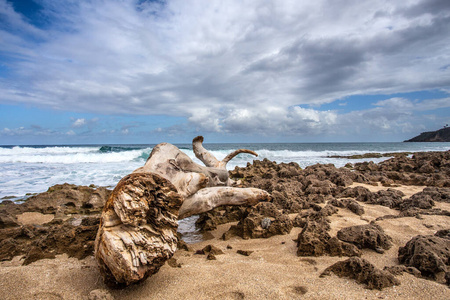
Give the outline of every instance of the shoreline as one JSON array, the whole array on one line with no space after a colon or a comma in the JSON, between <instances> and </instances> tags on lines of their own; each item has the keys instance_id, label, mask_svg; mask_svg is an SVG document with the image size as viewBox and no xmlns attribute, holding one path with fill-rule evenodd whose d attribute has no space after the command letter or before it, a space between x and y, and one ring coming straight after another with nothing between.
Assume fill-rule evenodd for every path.
<instances>
[{"instance_id":1,"label":"shoreline","mask_svg":"<svg viewBox=\"0 0 450 300\"><path fill-rule=\"evenodd\" d=\"M124 176L144 164L152 148L141 148L137 150L131 145L123 145L118 149L111 147L110 151L99 151L101 147L95 148L79 148L63 149L59 148L19 149L3 149L0 158L0 166L4 171L0 179L0 198L11 196L15 196L15 199L23 199L27 193L39 193L44 192L51 186L65 182L80 185L114 186ZM356 160L331 158L326 156L363 155L370 152L383 153L398 152L445 151L450 148L448 143L419 143L412 145L405 145L405 143L384 143L380 144L366 143L311 143L307 144L297 143L281 145L273 144L236 144L234 148L223 144L215 144L211 146L212 150L217 157L225 156L229 150L244 147L260 153L260 159L267 158L272 161L288 163L292 161L296 162L303 168L318 163L333 163L337 168L346 164L371 160L376 163L389 158L368 158ZM252 163L253 157L242 156L235 159L229 165L231 170L235 166L245 166L248 162ZM194 153L187 147L182 149L194 160Z\"/></svg>"},{"instance_id":2,"label":"shoreline","mask_svg":"<svg viewBox=\"0 0 450 300\"><path fill-rule=\"evenodd\" d=\"M445 272L435 273L436 278L418 277L403 270L393 277L400 283L378 289L367 289L367 283L359 283L353 279L336 275L320 276L324 271L335 263L347 260L349 256L333 256L325 249L322 254L317 247L311 255L298 255L310 241L329 243L328 237L321 241L324 235L305 229L313 218L317 224L330 224L325 234L334 237L347 227L375 224L381 227L392 245L387 249L369 249L364 246L360 249L360 256L379 270L406 265L399 262L398 251L417 235L433 236L439 231L450 229L450 202L444 199L450 194L450 151L414 155L419 158L397 157L379 164L357 163L347 168L336 168L326 165L315 165L300 170L293 164L274 164L269 161L261 161L245 168L238 168L229 172L240 185L262 187L272 190L273 201L251 209L244 208L220 209L201 216L203 228L210 239L187 245L180 244L173 260L161 268L159 272L142 283L122 290L111 290L104 285L92 254L93 241L98 223L98 216L109 193L106 188L63 185L51 187L48 192L33 196L23 204L6 203L0 205L0 256L0 299L87 299L97 292L118 299L144 299L151 298L180 299L218 298L229 299L345 299L351 298L385 299L450 298L450 290L445 281ZM219 248L223 253L214 255L195 254L209 245ZM269 229L264 229L258 225L264 217L272 220ZM21 253L16 244L24 239L29 239ZM256 227L241 227L239 223L256 224ZM433 160L442 162L440 166L432 165ZM57 240L52 244L46 238ZM305 241L305 232L310 234ZM67 232L73 232L69 239Z\"/></svg>"}]
</instances>

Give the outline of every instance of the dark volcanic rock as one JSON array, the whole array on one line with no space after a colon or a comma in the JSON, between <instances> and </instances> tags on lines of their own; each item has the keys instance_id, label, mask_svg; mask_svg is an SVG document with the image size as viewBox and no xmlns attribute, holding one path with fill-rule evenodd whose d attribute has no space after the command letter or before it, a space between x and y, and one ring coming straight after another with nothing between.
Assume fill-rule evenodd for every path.
<instances>
[{"instance_id":1,"label":"dark volcanic rock","mask_svg":"<svg viewBox=\"0 0 450 300\"><path fill-rule=\"evenodd\" d=\"M265 159L262 161L255 161L244 168L237 167L232 171L229 172L231 178L238 180L237 185L241 187L254 187L259 188L271 193L274 203L278 209L282 209L286 213L297 213L304 209L308 209L312 203L323 203L342 191L347 186L351 184L355 181L360 182L367 182L363 175L357 172L353 172L346 168L336 168L333 164L324 165L318 164L306 167L303 171L296 163L280 164Z\"/></svg>"},{"instance_id":2,"label":"dark volcanic rock","mask_svg":"<svg viewBox=\"0 0 450 300\"><path fill-rule=\"evenodd\" d=\"M95 188L84 186L80 186L64 183L66 184L57 185L50 187L47 192L41 193L28 198L25 203L20 204L16 204L10 201L0 204L0 229L10 227L19 226L16 216L25 212L39 212L45 214L55 214L58 218L68 214L80 214L84 215L95 214L99 214L111 192L103 187Z\"/></svg>"},{"instance_id":3,"label":"dark volcanic rock","mask_svg":"<svg viewBox=\"0 0 450 300\"><path fill-rule=\"evenodd\" d=\"M244 207L236 206L227 206L225 207L219 207L215 209L205 213L200 214L195 224L197 228L204 231L215 230L218 225L224 224L232 222L239 221L248 215L248 208Z\"/></svg>"},{"instance_id":4,"label":"dark volcanic rock","mask_svg":"<svg viewBox=\"0 0 450 300\"><path fill-rule=\"evenodd\" d=\"M436 274L443 272L448 272L450 264L450 240L447 238L437 236L425 235L420 235L413 238L403 247L399 247L398 258L400 263L417 268L423 276L436 279ZM443 236L443 231L438 234Z\"/></svg>"},{"instance_id":5,"label":"dark volcanic rock","mask_svg":"<svg viewBox=\"0 0 450 300\"><path fill-rule=\"evenodd\" d=\"M435 204L431 196L427 194L422 193L419 193L415 194L409 198L404 200L399 206L400 211L405 211L412 208L428 209L432 208Z\"/></svg>"},{"instance_id":6,"label":"dark volcanic rock","mask_svg":"<svg viewBox=\"0 0 450 300\"><path fill-rule=\"evenodd\" d=\"M404 195L402 192L394 189L382 190L375 193L371 192L365 187L357 186L359 187L349 188L345 189L338 197L351 197L356 198L357 201L364 202L369 204L373 204L386 206L392 208L396 208L403 201L402 198Z\"/></svg>"},{"instance_id":7,"label":"dark volcanic rock","mask_svg":"<svg viewBox=\"0 0 450 300\"><path fill-rule=\"evenodd\" d=\"M303 229L299 234L297 240L297 256L319 256L324 255L327 251L327 244L331 237L328 232L330 230L330 226L328 222L324 217L313 219L307 219L306 223Z\"/></svg>"},{"instance_id":8,"label":"dark volcanic rock","mask_svg":"<svg viewBox=\"0 0 450 300\"><path fill-rule=\"evenodd\" d=\"M203 253L212 253L214 255L220 255L225 253L222 250L215 246L211 245L207 245L202 249Z\"/></svg>"},{"instance_id":9,"label":"dark volcanic rock","mask_svg":"<svg viewBox=\"0 0 450 300\"><path fill-rule=\"evenodd\" d=\"M366 202L370 199L374 197L373 193L366 188L361 186L356 186L358 187L348 188L344 189L338 196L340 198L355 198L358 200L356 201Z\"/></svg>"},{"instance_id":10,"label":"dark volcanic rock","mask_svg":"<svg viewBox=\"0 0 450 300\"><path fill-rule=\"evenodd\" d=\"M364 208L356 201L354 200L348 200L343 202L346 203L346 206L349 210L358 215L363 215L365 212Z\"/></svg>"},{"instance_id":11,"label":"dark volcanic rock","mask_svg":"<svg viewBox=\"0 0 450 300\"><path fill-rule=\"evenodd\" d=\"M417 193L409 198L417 202L416 207L420 207L420 202L426 202L428 203L423 205L429 208L434 205L434 201L441 202L450 203L450 188L425 187L422 192Z\"/></svg>"},{"instance_id":12,"label":"dark volcanic rock","mask_svg":"<svg viewBox=\"0 0 450 300\"><path fill-rule=\"evenodd\" d=\"M341 241L337 237L333 237L327 241L326 246L326 253L330 255L331 256L346 256L350 257L355 256L361 256L361 251L353 244Z\"/></svg>"},{"instance_id":13,"label":"dark volcanic rock","mask_svg":"<svg viewBox=\"0 0 450 300\"><path fill-rule=\"evenodd\" d=\"M440 230L435 233L435 236L448 239L450 240L450 229L443 229L445 230Z\"/></svg>"},{"instance_id":14,"label":"dark volcanic rock","mask_svg":"<svg viewBox=\"0 0 450 300\"><path fill-rule=\"evenodd\" d=\"M26 211L40 212L46 214L56 213L59 210L66 214L71 213L88 213L99 212L102 210L105 203L111 193L111 191L103 187L95 188L84 186L80 186L64 183L66 184L57 185L50 187L46 192L38 194L27 199L27 200L23 205Z\"/></svg>"},{"instance_id":15,"label":"dark volcanic rock","mask_svg":"<svg viewBox=\"0 0 450 300\"><path fill-rule=\"evenodd\" d=\"M0 213L0 229L4 228L20 226L19 225L17 221L17 218L13 215L4 210L3 213L1 210ZM13 204L11 205L16 205L14 204ZM4 204L3 208L5 206Z\"/></svg>"},{"instance_id":16,"label":"dark volcanic rock","mask_svg":"<svg viewBox=\"0 0 450 300\"><path fill-rule=\"evenodd\" d=\"M290 219L288 215L280 213L274 204L270 202L262 202L253 207L246 217L239 221L238 225L231 226L228 232L225 232L222 238L226 240L233 236L239 236L244 239L259 238L267 238L276 235L282 235L290 233L293 227L293 223Z\"/></svg>"},{"instance_id":17,"label":"dark volcanic rock","mask_svg":"<svg viewBox=\"0 0 450 300\"><path fill-rule=\"evenodd\" d=\"M93 254L94 243L99 223L99 214L111 192L104 188L96 188L66 184L51 186L47 192L30 197L24 204L17 204L10 202L0 205L0 260L9 260L18 255L25 255L24 265L43 258L51 258L58 254L66 253L71 257L75 257L80 259ZM37 212L47 214L55 214L54 221L41 225L17 225L16 216L25 212Z\"/></svg>"},{"instance_id":18,"label":"dark volcanic rock","mask_svg":"<svg viewBox=\"0 0 450 300\"><path fill-rule=\"evenodd\" d=\"M354 279L359 283L364 284L370 289L377 289L381 290L384 288L396 285L400 285L400 281L394 277L391 273L378 269L366 260L358 257L352 257L346 260L338 262L329 267L325 269L323 273L320 275L321 277L330 275L333 273L340 277L345 277L349 278Z\"/></svg>"},{"instance_id":19,"label":"dark volcanic rock","mask_svg":"<svg viewBox=\"0 0 450 300\"><path fill-rule=\"evenodd\" d=\"M388 188L390 189L385 190L381 190L375 193L371 199L366 202L369 204L374 204L379 205L386 206L390 208L396 208L402 203L403 199L404 193L398 190L392 189Z\"/></svg>"},{"instance_id":20,"label":"dark volcanic rock","mask_svg":"<svg viewBox=\"0 0 450 300\"><path fill-rule=\"evenodd\" d=\"M255 251L245 250L237 250L237 253L245 256L249 256Z\"/></svg>"},{"instance_id":21,"label":"dark volcanic rock","mask_svg":"<svg viewBox=\"0 0 450 300\"><path fill-rule=\"evenodd\" d=\"M414 267L407 267L403 265L398 265L394 266L384 267L383 271L384 270L389 272L395 276L400 275L403 273L408 273L417 277L420 278L422 277L420 271Z\"/></svg>"},{"instance_id":22,"label":"dark volcanic rock","mask_svg":"<svg viewBox=\"0 0 450 300\"><path fill-rule=\"evenodd\" d=\"M29 225L18 227L4 229L0 231L0 260L9 260L18 255L25 255L24 264L28 264L39 259L53 257L58 254L66 253L71 257L75 257L80 259L93 254L94 246L94 242L98 228L98 223L99 219L95 218L91 224L86 226L82 224L79 226L75 226L59 221L53 221L47 226Z\"/></svg>"},{"instance_id":23,"label":"dark volcanic rock","mask_svg":"<svg viewBox=\"0 0 450 300\"><path fill-rule=\"evenodd\" d=\"M372 163L358 163L354 165L354 170L363 173L365 177L373 181L378 181L382 178L392 180L391 182L410 185L420 185L442 187L450 187L450 151L442 152L418 152L410 157L396 157L382 162L377 165Z\"/></svg>"},{"instance_id":24,"label":"dark volcanic rock","mask_svg":"<svg viewBox=\"0 0 450 300\"><path fill-rule=\"evenodd\" d=\"M296 241L297 243L297 256L320 256L326 254L333 256L360 256L361 254L358 248L354 245L340 240L335 237L332 238L329 234L330 227L328 218L326 217L337 212L337 208L329 204L322 208L319 206L314 210L305 211L297 215L293 223L298 227L303 227L303 230L299 234Z\"/></svg>"},{"instance_id":25,"label":"dark volcanic rock","mask_svg":"<svg viewBox=\"0 0 450 300\"><path fill-rule=\"evenodd\" d=\"M358 174L356 174L347 168L337 168L332 164L314 164L316 165L308 166L303 172L305 177L310 179L314 178L320 181L324 181L326 180L334 184L335 186L344 187L352 184L354 181L361 182L366 181ZM329 187L332 188L332 186Z\"/></svg>"},{"instance_id":26,"label":"dark volcanic rock","mask_svg":"<svg viewBox=\"0 0 450 300\"><path fill-rule=\"evenodd\" d=\"M337 236L340 240L351 243L357 246L359 249L366 248L372 249L380 253L382 253L392 247L392 238L388 236L380 226L375 224L366 224L368 225L363 225L347 227L342 229L338 231Z\"/></svg>"},{"instance_id":27,"label":"dark volcanic rock","mask_svg":"<svg viewBox=\"0 0 450 300\"><path fill-rule=\"evenodd\" d=\"M340 200L334 199L329 202L329 203L334 206L342 208L346 208L358 215L362 215L365 212L363 207L356 201L352 199L342 199Z\"/></svg>"}]
</instances>

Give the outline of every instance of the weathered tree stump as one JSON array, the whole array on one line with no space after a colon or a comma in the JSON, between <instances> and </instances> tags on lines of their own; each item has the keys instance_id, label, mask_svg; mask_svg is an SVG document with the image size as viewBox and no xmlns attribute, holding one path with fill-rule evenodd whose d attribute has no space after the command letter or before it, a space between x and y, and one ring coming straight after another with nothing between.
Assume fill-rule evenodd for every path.
<instances>
[{"instance_id":1,"label":"weathered tree stump","mask_svg":"<svg viewBox=\"0 0 450 300\"><path fill-rule=\"evenodd\" d=\"M252 151L244 149L236 150L220 162L202 146L203 137L198 137L193 140L193 149L195 154L206 166L202 166L193 162L188 156L173 145L166 143L158 144L153 150L144 166L123 178L114 189L104 208L95 244L95 254L101 273L108 285L125 286L142 281L156 272L176 252L178 219L208 211L222 205L253 205L270 199L269 193L259 189L230 187L231 182L225 164L239 153L257 154Z\"/></svg>"}]
</instances>

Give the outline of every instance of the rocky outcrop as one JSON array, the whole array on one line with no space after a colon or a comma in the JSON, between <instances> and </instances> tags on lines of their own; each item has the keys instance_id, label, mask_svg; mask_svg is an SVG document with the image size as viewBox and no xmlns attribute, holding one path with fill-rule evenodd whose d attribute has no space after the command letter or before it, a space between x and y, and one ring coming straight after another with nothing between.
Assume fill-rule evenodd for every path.
<instances>
[{"instance_id":1,"label":"rocky outcrop","mask_svg":"<svg viewBox=\"0 0 450 300\"><path fill-rule=\"evenodd\" d=\"M267 238L276 235L282 235L290 233L291 229L293 228L293 224L288 215L280 213L274 204L270 202L262 202L253 207L250 211L238 224L233 226L223 235L223 239L227 240L233 236L238 236L244 239L259 238Z\"/></svg>"},{"instance_id":2,"label":"rocky outcrop","mask_svg":"<svg viewBox=\"0 0 450 300\"><path fill-rule=\"evenodd\" d=\"M424 132L417 136L411 139L404 141L405 142L450 142L450 129L449 127L445 127L436 131Z\"/></svg>"},{"instance_id":3,"label":"rocky outcrop","mask_svg":"<svg viewBox=\"0 0 450 300\"><path fill-rule=\"evenodd\" d=\"M337 200L339 199L334 199L329 202L329 203L334 206L341 208L346 208L358 215L363 215L364 213L365 212L363 207L356 201L352 199L343 199Z\"/></svg>"},{"instance_id":4,"label":"rocky outcrop","mask_svg":"<svg viewBox=\"0 0 450 300\"><path fill-rule=\"evenodd\" d=\"M417 277L420 278L422 277L420 271L414 267L407 267L403 265L397 265L393 266L385 266L383 270L389 272L395 276L400 275L402 275L402 273L408 273Z\"/></svg>"},{"instance_id":5,"label":"rocky outcrop","mask_svg":"<svg viewBox=\"0 0 450 300\"><path fill-rule=\"evenodd\" d=\"M297 238L297 256L319 256L323 255L338 256L359 256L362 254L355 245L342 241L335 237L331 237L329 233L330 227L327 217L337 212L337 209L330 205L326 205L325 207L317 211L303 213L298 215L294 221L296 223L301 227L303 227Z\"/></svg>"},{"instance_id":6,"label":"rocky outcrop","mask_svg":"<svg viewBox=\"0 0 450 300\"><path fill-rule=\"evenodd\" d=\"M384 250L389 250L392 246L392 238L386 234L382 228L378 225L374 224L366 224L368 225L363 225L347 227L342 229L338 231L337 236L340 240L346 242L351 243L355 245L360 249L366 248L374 250L379 253L384 253Z\"/></svg>"},{"instance_id":7,"label":"rocky outcrop","mask_svg":"<svg viewBox=\"0 0 450 300\"><path fill-rule=\"evenodd\" d=\"M252 208L236 206L226 206L224 207L219 207L214 209L208 212L200 214L195 224L197 228L203 231L208 231L216 229L218 225L234 222L240 221L248 215L248 210Z\"/></svg>"},{"instance_id":8,"label":"rocky outcrop","mask_svg":"<svg viewBox=\"0 0 450 300\"><path fill-rule=\"evenodd\" d=\"M421 272L422 276L438 280L439 274L444 274L450 272L450 240L448 236L448 231L440 231L434 235L422 235L416 236L407 242L405 246L399 248L398 257L399 262L404 265L417 268Z\"/></svg>"},{"instance_id":9,"label":"rocky outcrop","mask_svg":"<svg viewBox=\"0 0 450 300\"><path fill-rule=\"evenodd\" d=\"M25 255L23 264L26 265L40 259L47 258L54 258L56 255L66 253L71 257L75 257L81 259L93 254L95 237L98 229L99 217L86 217L81 220L72 218L66 221L56 220L44 225L28 225L17 227L8 228L0 230L0 260L9 260L18 255Z\"/></svg>"},{"instance_id":10,"label":"rocky outcrop","mask_svg":"<svg viewBox=\"0 0 450 300\"><path fill-rule=\"evenodd\" d=\"M299 234L297 238L297 256L320 256L326 254L327 250L327 244L331 237L329 234L330 226L325 217L321 217L313 219L308 219L303 229Z\"/></svg>"},{"instance_id":11,"label":"rocky outcrop","mask_svg":"<svg viewBox=\"0 0 450 300\"><path fill-rule=\"evenodd\" d=\"M91 215L100 213L107 199L112 192L104 187L80 186L65 183L65 184L56 185L49 188L46 192L35 195L29 198L23 204L17 204L11 201L3 201L0 207L0 228L20 226L16 216L26 212L38 212L44 214L53 214L57 218L63 218L70 215Z\"/></svg>"},{"instance_id":12,"label":"rocky outcrop","mask_svg":"<svg viewBox=\"0 0 450 300\"><path fill-rule=\"evenodd\" d=\"M381 270L377 268L368 261L364 259L357 257L352 257L346 260L338 262L327 268L323 272L320 276L322 277L331 275L333 273L340 277L345 277L349 278L354 279L359 283L364 284L370 289L377 289L381 290L384 288L396 285L400 285L400 281L394 277L391 273Z\"/></svg>"},{"instance_id":13,"label":"rocky outcrop","mask_svg":"<svg viewBox=\"0 0 450 300\"><path fill-rule=\"evenodd\" d=\"M280 164L265 159L262 161L255 161L244 168L237 167L230 172L230 177L237 181L237 185L241 187L254 187L259 188L271 193L274 204L286 213L297 213L304 209L310 208L312 203L323 203L340 193L345 187L355 182L369 182L362 174L354 172L346 168L337 168L331 164L324 165L320 164L309 166L303 170L296 163Z\"/></svg>"},{"instance_id":14,"label":"rocky outcrop","mask_svg":"<svg viewBox=\"0 0 450 300\"><path fill-rule=\"evenodd\" d=\"M354 166L354 170L364 174L370 181L382 181L410 185L420 185L440 187L450 187L450 151L442 152L421 152L415 153L410 157L395 157L377 164L372 162L356 163Z\"/></svg>"},{"instance_id":15,"label":"rocky outcrop","mask_svg":"<svg viewBox=\"0 0 450 300\"><path fill-rule=\"evenodd\" d=\"M52 258L56 255L66 253L71 257L75 257L80 259L93 254L95 237L98 229L99 219L99 214L111 192L104 187L80 186L68 184L61 184L49 188L47 192L41 193L31 197L24 204L17 204L10 201L4 201L0 206L0 260L9 260L18 255L24 255L23 264L28 264L43 258ZM49 217L50 222L35 222L31 221L24 225L20 221L22 215L31 214Z\"/></svg>"},{"instance_id":16,"label":"rocky outcrop","mask_svg":"<svg viewBox=\"0 0 450 300\"><path fill-rule=\"evenodd\" d=\"M368 204L374 204L379 205L386 206L390 208L397 208L403 200L404 193L398 190L393 189L381 190L377 192L371 192L365 187L358 186L353 188L348 188L342 191L337 197L354 197L357 201L364 202Z\"/></svg>"}]
</instances>

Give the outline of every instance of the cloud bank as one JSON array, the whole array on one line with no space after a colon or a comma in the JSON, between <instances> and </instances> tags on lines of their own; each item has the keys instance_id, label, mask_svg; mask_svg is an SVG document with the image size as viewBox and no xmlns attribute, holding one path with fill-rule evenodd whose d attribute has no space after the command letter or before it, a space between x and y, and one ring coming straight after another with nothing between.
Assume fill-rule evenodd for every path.
<instances>
[{"instance_id":1,"label":"cloud bank","mask_svg":"<svg viewBox=\"0 0 450 300\"><path fill-rule=\"evenodd\" d=\"M363 122L365 126L383 130L407 130L415 112L448 107L449 98L417 102L412 99L394 98L380 101L368 109L344 113L338 109L322 110L320 106L355 95L389 94L438 89L448 92L450 88L450 7L447 0L361 1L257 1L83 1L40 1L39 20L34 20L16 11L10 2L0 0L0 50L1 56L0 79L0 104L24 104L60 110L106 114L162 115L186 118L189 126L198 130L231 134L240 132L279 135L332 133L354 127L355 122ZM73 121L73 128L83 127L87 121L80 118ZM130 128L123 127L122 132L127 134Z\"/></svg>"}]
</instances>

